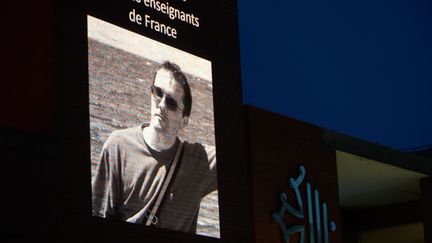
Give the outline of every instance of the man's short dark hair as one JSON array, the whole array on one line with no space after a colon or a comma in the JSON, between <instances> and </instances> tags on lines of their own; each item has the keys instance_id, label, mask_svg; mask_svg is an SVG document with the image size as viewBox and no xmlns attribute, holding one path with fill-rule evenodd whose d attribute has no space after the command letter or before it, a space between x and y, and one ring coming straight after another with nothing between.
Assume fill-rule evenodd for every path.
<instances>
[{"instance_id":1,"label":"man's short dark hair","mask_svg":"<svg viewBox=\"0 0 432 243\"><path fill-rule=\"evenodd\" d=\"M183 102L184 106L183 113L183 117L188 116L189 118L191 111L192 103L192 99L191 90L187 79L185 75L177 64L168 61L164 61L160 66L154 74L153 83L154 84L157 72L162 69L169 71L173 76L175 81L176 81L182 85L184 91Z\"/></svg>"}]
</instances>

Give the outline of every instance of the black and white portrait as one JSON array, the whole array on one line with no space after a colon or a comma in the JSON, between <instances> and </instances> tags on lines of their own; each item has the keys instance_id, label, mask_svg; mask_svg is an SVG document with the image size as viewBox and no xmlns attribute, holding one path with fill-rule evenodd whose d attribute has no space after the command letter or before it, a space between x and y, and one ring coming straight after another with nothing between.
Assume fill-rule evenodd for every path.
<instances>
[{"instance_id":1,"label":"black and white portrait","mask_svg":"<svg viewBox=\"0 0 432 243\"><path fill-rule=\"evenodd\" d=\"M218 204L216 160L211 62L135 33L95 18L88 15L90 132L91 136L92 212L95 217L112 218L127 222L178 231L193 233L219 238L219 213Z\"/></svg>"}]
</instances>

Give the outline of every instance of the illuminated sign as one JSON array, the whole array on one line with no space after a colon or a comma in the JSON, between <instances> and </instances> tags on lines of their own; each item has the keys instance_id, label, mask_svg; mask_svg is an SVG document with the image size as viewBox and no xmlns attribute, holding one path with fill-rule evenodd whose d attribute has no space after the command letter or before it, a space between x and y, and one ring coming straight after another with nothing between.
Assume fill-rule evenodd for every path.
<instances>
[{"instance_id":1,"label":"illuminated sign","mask_svg":"<svg viewBox=\"0 0 432 243\"><path fill-rule=\"evenodd\" d=\"M298 205L298 209L288 204L286 193L281 193L280 198L281 206L279 210L272 215L273 218L277 223L283 235L283 239L286 243L290 242L290 237L295 234L300 234L300 243L305 243L305 232L306 227L303 225L299 225L287 226L284 220L286 213L288 213L292 216L299 219L305 219L305 214L303 204L303 198L300 192L300 186L304 179L306 172L304 166L300 166L299 171L300 175L295 179L290 177L289 184L290 188L292 188ZM336 229L336 225L334 221L329 221L328 216L328 207L325 202L321 203L319 199L319 192L316 188L312 193L311 183L306 183L307 199L307 210L309 234L309 243L328 243L329 239L328 234L329 230L335 233ZM321 219L321 209L322 211L322 222Z\"/></svg>"},{"instance_id":2,"label":"illuminated sign","mask_svg":"<svg viewBox=\"0 0 432 243\"><path fill-rule=\"evenodd\" d=\"M105 218L115 218L126 222L215 237L219 238L219 220L213 99L212 62L210 61L88 15L89 84L92 186L92 211L94 216Z\"/></svg>"}]
</instances>

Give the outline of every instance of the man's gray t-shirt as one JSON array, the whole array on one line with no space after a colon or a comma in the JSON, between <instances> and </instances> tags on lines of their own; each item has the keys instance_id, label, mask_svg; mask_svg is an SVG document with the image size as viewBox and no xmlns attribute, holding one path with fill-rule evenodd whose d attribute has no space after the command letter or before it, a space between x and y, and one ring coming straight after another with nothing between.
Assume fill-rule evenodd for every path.
<instances>
[{"instance_id":1,"label":"man's gray t-shirt","mask_svg":"<svg viewBox=\"0 0 432 243\"><path fill-rule=\"evenodd\" d=\"M93 207L93 215L101 217L116 217L121 220L133 223L145 223L150 210L156 200L177 150L178 143L167 151L158 152L148 147L144 141L142 133L143 125L113 132L109 137L102 150L101 160L92 179ZM184 142L183 149L174 175L157 214L157 227L179 231L195 233L200 201L204 196L217 189L216 162L215 147L200 144Z\"/></svg>"}]
</instances>

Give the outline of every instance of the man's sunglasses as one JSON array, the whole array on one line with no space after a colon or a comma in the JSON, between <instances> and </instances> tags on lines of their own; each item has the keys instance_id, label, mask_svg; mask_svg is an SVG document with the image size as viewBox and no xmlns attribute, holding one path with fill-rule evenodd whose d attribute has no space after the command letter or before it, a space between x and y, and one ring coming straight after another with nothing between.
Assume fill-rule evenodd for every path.
<instances>
[{"instance_id":1,"label":"man's sunglasses","mask_svg":"<svg viewBox=\"0 0 432 243\"><path fill-rule=\"evenodd\" d=\"M176 111L177 109L181 110L183 110L179 108L178 103L173 97L163 92L163 91L161 88L157 87L154 85L151 86L151 91L155 100L157 103L158 104L160 103L164 95L165 97L165 103L167 108L172 111Z\"/></svg>"}]
</instances>

